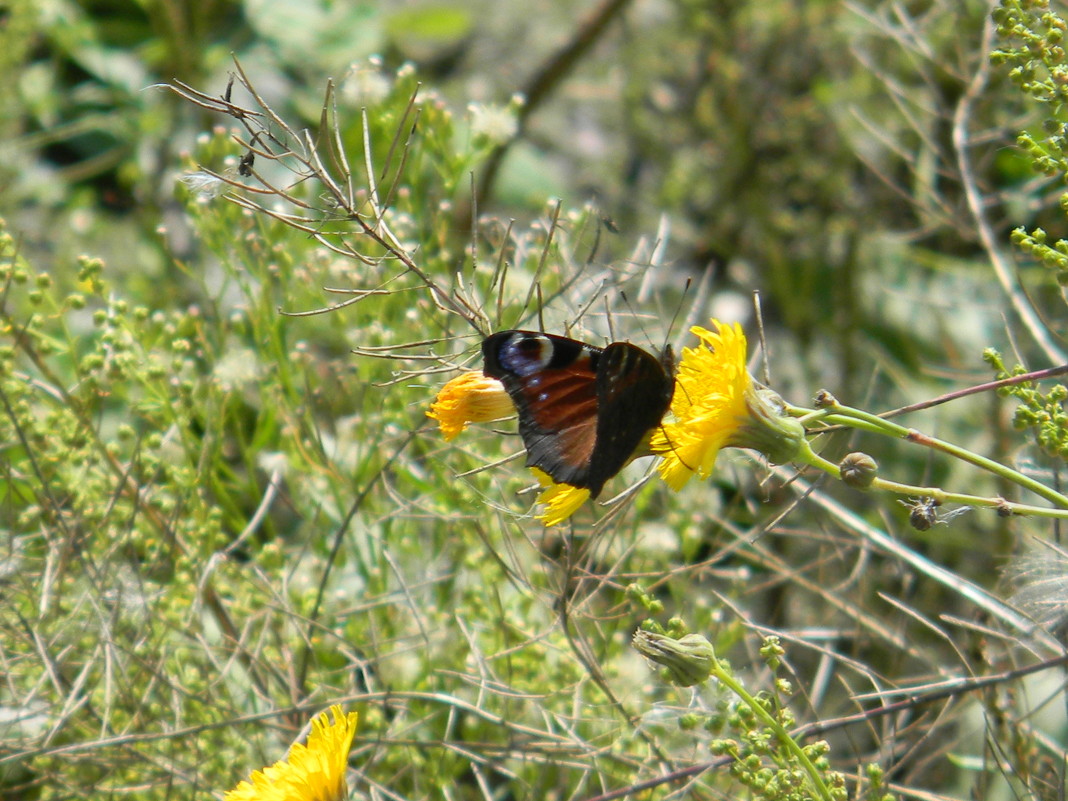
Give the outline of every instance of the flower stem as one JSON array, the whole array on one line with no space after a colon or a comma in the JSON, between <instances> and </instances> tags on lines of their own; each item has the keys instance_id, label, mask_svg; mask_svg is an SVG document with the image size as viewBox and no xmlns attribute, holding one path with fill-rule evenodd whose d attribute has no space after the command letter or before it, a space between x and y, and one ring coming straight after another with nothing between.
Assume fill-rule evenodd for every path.
<instances>
[{"instance_id":1,"label":"flower stem","mask_svg":"<svg viewBox=\"0 0 1068 801\"><path fill-rule=\"evenodd\" d=\"M791 737L789 733L764 706L759 703L720 663L718 659L714 661L711 675L744 702L774 733L781 744L795 756L808 775L819 798L825 801L833 801L832 795L821 774L800 745Z\"/></svg>"},{"instance_id":2,"label":"flower stem","mask_svg":"<svg viewBox=\"0 0 1068 801\"><path fill-rule=\"evenodd\" d=\"M937 487L928 487L904 484L876 477L869 489L882 490L912 497L931 498L941 503L956 503L969 506L995 509L1005 514L1042 517L1057 519L1068 519L1068 509L1055 509L1012 502L999 497L978 496L961 493L949 492ZM808 465L823 471L836 478L840 478L840 467L810 450L798 455L794 462Z\"/></svg>"},{"instance_id":3,"label":"flower stem","mask_svg":"<svg viewBox=\"0 0 1068 801\"><path fill-rule=\"evenodd\" d=\"M951 443L924 434L914 429L910 429L861 410L834 402L823 410L791 409L807 425L816 420L831 425L840 425L902 439L936 450L974 465L1014 483L1045 499L1064 510L1068 510L1068 496L1056 491L1036 480L998 462ZM876 488L967 504L975 506L1004 507L1021 514L1043 514L1050 517L1062 517L1056 511L1040 507L1023 507L1001 500L945 492L936 488L923 488L877 479L872 486ZM833 470L828 470L826 461L811 453L801 455L798 461L805 461L837 476L837 467L832 464Z\"/></svg>"}]
</instances>

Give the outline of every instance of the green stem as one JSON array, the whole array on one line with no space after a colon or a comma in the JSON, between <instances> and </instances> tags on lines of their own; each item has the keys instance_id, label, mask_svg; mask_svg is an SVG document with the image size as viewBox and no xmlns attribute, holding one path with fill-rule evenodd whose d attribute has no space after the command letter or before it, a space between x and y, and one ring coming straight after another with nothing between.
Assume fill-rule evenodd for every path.
<instances>
[{"instance_id":1,"label":"green stem","mask_svg":"<svg viewBox=\"0 0 1068 801\"><path fill-rule=\"evenodd\" d=\"M876 478L868 489L882 490L912 497L925 497L934 499L941 503L956 503L975 507L992 508L1008 514L1044 517L1054 519L1068 519L1068 509L1055 509L1012 502L999 497L976 496L962 493L948 492L940 488L905 484L884 479ZM827 473L835 478L840 479L840 469L838 465L820 456L810 449L803 451L794 459L794 463L801 463L814 467Z\"/></svg>"},{"instance_id":2,"label":"green stem","mask_svg":"<svg viewBox=\"0 0 1068 801\"><path fill-rule=\"evenodd\" d=\"M799 744L792 738L787 730L737 681L720 664L718 659L714 659L711 675L749 706L768 728L772 730L782 745L796 757L808 775L819 797L825 801L833 801L830 790L825 783L821 774Z\"/></svg>"},{"instance_id":3,"label":"green stem","mask_svg":"<svg viewBox=\"0 0 1068 801\"><path fill-rule=\"evenodd\" d=\"M1016 484L1051 502L1062 509L1068 509L1068 497L1029 477L998 462L953 444L924 434L914 429L907 428L864 411L836 403L818 411L795 409L790 410L801 417L801 421L807 425L816 420L831 425L841 425L903 439L913 443L923 445L979 467ZM934 488L920 488L877 479L872 486L888 490L982 506L1005 506L1007 502L1001 499L992 499L944 492ZM809 463L822 469L827 469L816 462L824 461L810 452L813 459ZM1053 510L1043 509L1045 516L1060 516L1048 514ZM803 454L800 461L807 460Z\"/></svg>"}]
</instances>

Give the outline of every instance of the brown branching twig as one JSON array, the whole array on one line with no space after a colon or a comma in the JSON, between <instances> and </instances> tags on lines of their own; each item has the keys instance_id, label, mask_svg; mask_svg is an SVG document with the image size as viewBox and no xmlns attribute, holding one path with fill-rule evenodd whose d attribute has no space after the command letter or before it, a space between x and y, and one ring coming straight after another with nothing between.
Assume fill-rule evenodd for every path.
<instances>
[{"instance_id":1,"label":"brown branching twig","mask_svg":"<svg viewBox=\"0 0 1068 801\"><path fill-rule=\"evenodd\" d=\"M250 134L248 139L236 135L235 142L262 160L280 164L296 178L288 188L271 182L257 169L250 168L247 182L209 170L202 171L235 190L224 195L230 202L294 228L333 252L374 268L388 261L397 261L401 271L415 275L428 291L438 309L461 317L481 334L489 331L489 322L478 306L464 301L419 266L393 232L387 220L388 205L396 191L396 183L381 197L379 184L399 146L401 153L401 168L406 161L409 143L419 112L414 94L398 127L381 173L372 165L370 134L366 111L362 117L364 134L364 164L368 191L363 199L341 140L333 83L328 84L318 132L314 137L310 131L297 132L281 118L259 94L235 58L237 81L252 97L257 107L250 109L200 91L177 81L171 88L175 93L201 108L233 117ZM327 208L318 208L293 192L291 188L312 179L325 189ZM257 195L283 201L310 214L291 214L251 198ZM374 254L360 242L377 246L382 254ZM328 169L322 155L324 147L332 167ZM332 223L338 226L336 232L327 229Z\"/></svg>"},{"instance_id":2,"label":"brown branching twig","mask_svg":"<svg viewBox=\"0 0 1068 801\"><path fill-rule=\"evenodd\" d=\"M491 155L482 172L476 197L479 204L485 203L492 191L500 166L510 147L522 134L530 117L570 73L588 51L595 45L611 24L623 11L631 0L603 0L576 29L569 41L546 60L529 80L521 92L526 100L519 110L517 137L499 146Z\"/></svg>"}]
</instances>

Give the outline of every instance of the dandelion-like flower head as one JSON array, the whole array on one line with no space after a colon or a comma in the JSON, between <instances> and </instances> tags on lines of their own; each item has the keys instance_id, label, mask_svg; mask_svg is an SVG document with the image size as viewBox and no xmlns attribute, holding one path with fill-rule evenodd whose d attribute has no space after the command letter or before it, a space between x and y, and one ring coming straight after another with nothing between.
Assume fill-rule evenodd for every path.
<instances>
[{"instance_id":1,"label":"dandelion-like flower head","mask_svg":"<svg viewBox=\"0 0 1068 801\"><path fill-rule=\"evenodd\" d=\"M746 340L739 323L728 325L712 320L715 331L696 326L690 331L700 339L699 346L683 349L671 410L674 420L663 424L653 435L650 449L664 458L658 468L662 478L674 490L680 490L695 473L702 479L710 476L719 450L725 447L754 448L778 464L796 457L804 446L804 429L797 420L784 416L782 402L773 391L758 388L746 368Z\"/></svg>"},{"instance_id":2,"label":"dandelion-like flower head","mask_svg":"<svg viewBox=\"0 0 1068 801\"><path fill-rule=\"evenodd\" d=\"M545 473L537 468L530 468L544 489L539 495L537 502L545 507L543 512L536 517L547 526L555 526L570 518L590 497L590 490L569 485L556 483Z\"/></svg>"},{"instance_id":3,"label":"dandelion-like flower head","mask_svg":"<svg viewBox=\"0 0 1068 801\"><path fill-rule=\"evenodd\" d=\"M329 719L329 714L325 712L314 720L307 744L294 744L286 758L260 771L254 771L250 778L225 794L224 801L342 801L349 795L345 775L349 752L356 728L357 716L355 712L344 714L340 705L332 705L329 711L333 716L333 723Z\"/></svg>"},{"instance_id":4,"label":"dandelion-like flower head","mask_svg":"<svg viewBox=\"0 0 1068 801\"><path fill-rule=\"evenodd\" d=\"M488 377L481 371L468 371L450 380L439 392L427 415L438 422L440 431L446 441L450 441L463 431L470 422L487 422L514 414L514 406L503 386L498 380Z\"/></svg>"}]
</instances>

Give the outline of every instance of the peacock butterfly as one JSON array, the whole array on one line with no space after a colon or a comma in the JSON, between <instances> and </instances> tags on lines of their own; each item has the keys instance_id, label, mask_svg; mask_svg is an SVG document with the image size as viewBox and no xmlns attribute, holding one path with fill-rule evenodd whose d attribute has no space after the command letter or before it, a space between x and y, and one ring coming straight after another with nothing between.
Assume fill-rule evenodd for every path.
<instances>
[{"instance_id":1,"label":"peacock butterfly","mask_svg":"<svg viewBox=\"0 0 1068 801\"><path fill-rule=\"evenodd\" d=\"M669 348L660 359L628 342L614 342L602 349L567 337L510 329L493 334L483 341L484 373L501 381L518 411L519 431L527 452L527 466L541 469L556 482L590 490L591 497L597 497L606 481L622 469L651 430L659 425L670 404L674 389L673 365Z\"/></svg>"}]
</instances>

